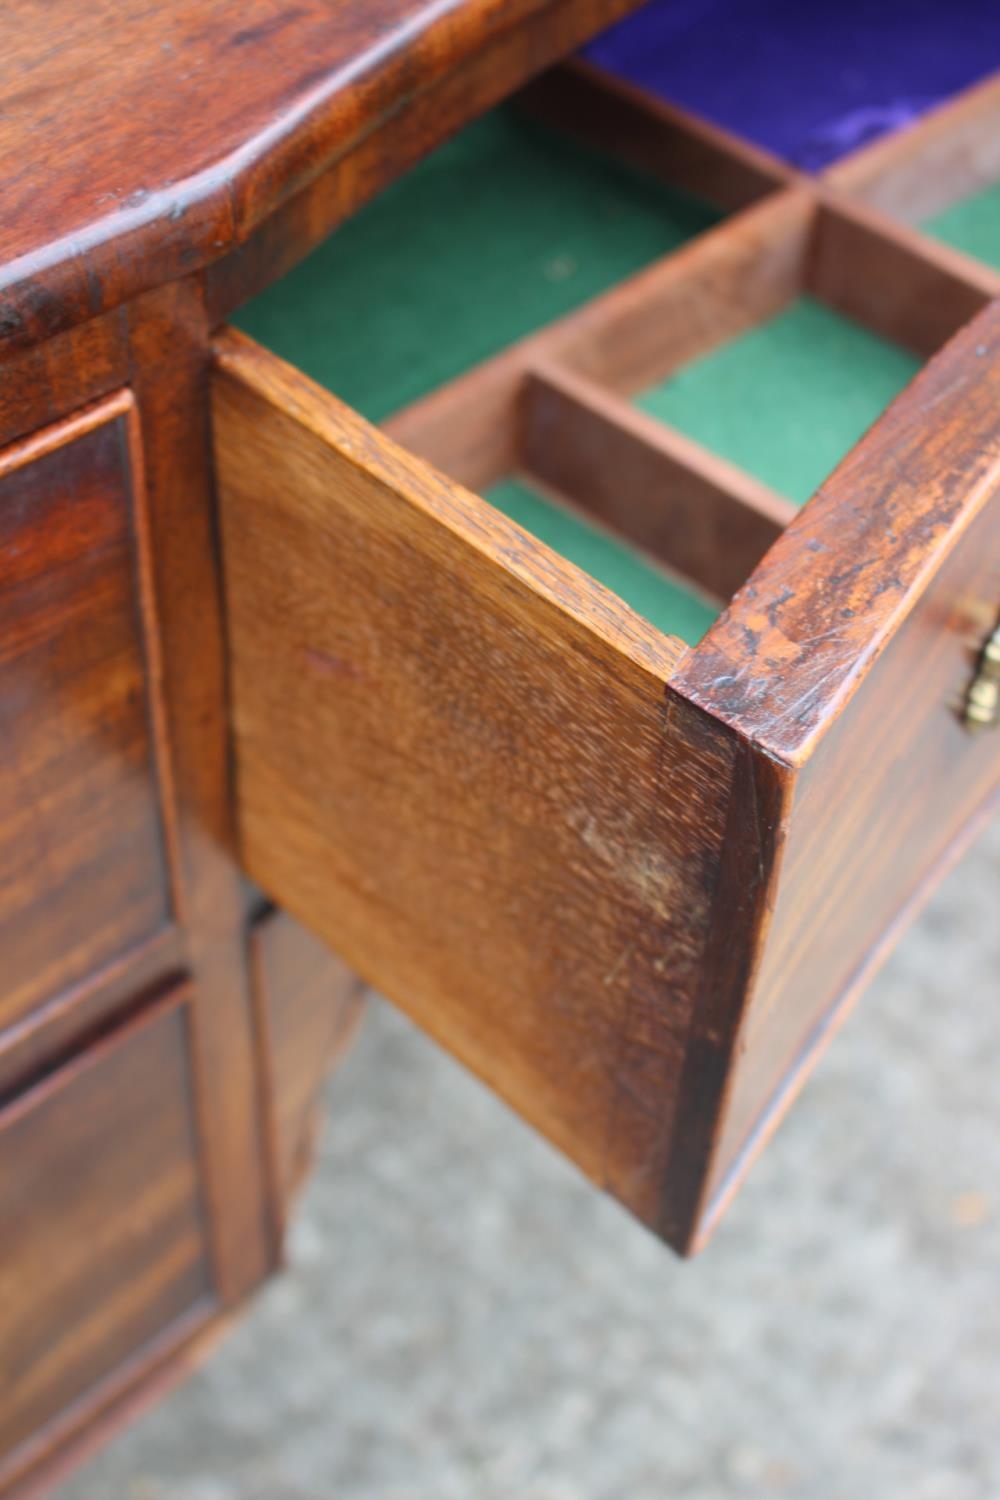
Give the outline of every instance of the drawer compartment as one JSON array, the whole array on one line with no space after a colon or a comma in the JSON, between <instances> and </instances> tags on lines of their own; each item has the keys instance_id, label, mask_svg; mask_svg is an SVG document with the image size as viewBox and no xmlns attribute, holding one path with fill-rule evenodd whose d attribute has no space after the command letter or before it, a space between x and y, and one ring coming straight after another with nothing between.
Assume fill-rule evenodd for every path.
<instances>
[{"instance_id":1,"label":"drawer compartment","mask_svg":"<svg viewBox=\"0 0 1000 1500\"><path fill-rule=\"evenodd\" d=\"M282 360L233 331L219 337L213 404L230 640L238 801L244 855L251 878L478 1072L600 1184L682 1251L702 1243L755 1149L841 1011L933 874L994 796L1000 772L996 737L966 731L963 704L1000 606L1000 313L971 282L854 208L791 183L659 261L389 417L381 431ZM935 355L805 505L641 406L643 392L780 315L808 295L898 347L898 378L865 421L907 380L909 356ZM731 147L579 69L531 102L592 124L595 88L619 150L663 161L647 144L689 130L685 163Z\"/></svg>"},{"instance_id":2,"label":"drawer compartment","mask_svg":"<svg viewBox=\"0 0 1000 1500\"><path fill-rule=\"evenodd\" d=\"M210 1270L197 1151L184 994L176 994L0 1110L0 1235L0 1476L9 1477L37 1453L51 1448L63 1433L62 1420L83 1416L113 1391L116 1373L180 1335L209 1302Z\"/></svg>"}]
</instances>

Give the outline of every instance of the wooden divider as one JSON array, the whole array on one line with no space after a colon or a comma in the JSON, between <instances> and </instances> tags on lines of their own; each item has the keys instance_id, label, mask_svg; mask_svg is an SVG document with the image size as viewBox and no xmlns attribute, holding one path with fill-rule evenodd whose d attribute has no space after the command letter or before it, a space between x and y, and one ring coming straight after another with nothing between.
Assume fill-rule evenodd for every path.
<instances>
[{"instance_id":1,"label":"wooden divider","mask_svg":"<svg viewBox=\"0 0 1000 1500\"><path fill-rule=\"evenodd\" d=\"M592 516L720 601L728 602L797 511L795 506L734 466L587 379L550 367L529 372L521 405L519 458L522 471L572 498Z\"/></svg>"},{"instance_id":2,"label":"wooden divider","mask_svg":"<svg viewBox=\"0 0 1000 1500\"><path fill-rule=\"evenodd\" d=\"M829 167L822 178L827 186L908 223L918 224L957 201L1000 180L1000 75L994 75L945 102L909 127L883 137Z\"/></svg>"},{"instance_id":3,"label":"wooden divider","mask_svg":"<svg viewBox=\"0 0 1000 1500\"><path fill-rule=\"evenodd\" d=\"M597 298L405 409L384 424L395 440L470 488L483 490L512 472L533 478L716 598L728 600L795 514L796 507L732 464L639 410L625 398L665 380L676 370L778 314L799 296L809 294L889 340L928 358L1000 292L1000 274L886 216L884 206L902 207L914 218L946 201L922 192L920 162L949 163L951 198L1000 176L1000 81L970 90L917 126L861 151L816 178L803 175L751 145L585 63L574 62L546 73L518 96L521 108L552 126L736 213Z\"/></svg>"},{"instance_id":4,"label":"wooden divider","mask_svg":"<svg viewBox=\"0 0 1000 1500\"><path fill-rule=\"evenodd\" d=\"M555 69L528 85L515 99L520 109L599 151L626 162L671 185L729 211L745 208L770 192L793 184L800 175L769 153L590 64L576 60Z\"/></svg>"}]
</instances>

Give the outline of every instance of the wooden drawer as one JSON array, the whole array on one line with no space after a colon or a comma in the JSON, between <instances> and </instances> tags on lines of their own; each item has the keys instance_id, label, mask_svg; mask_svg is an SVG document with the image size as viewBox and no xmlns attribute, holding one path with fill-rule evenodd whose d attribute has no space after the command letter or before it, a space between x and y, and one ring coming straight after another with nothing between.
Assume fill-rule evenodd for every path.
<instances>
[{"instance_id":1,"label":"wooden drawer","mask_svg":"<svg viewBox=\"0 0 1000 1500\"><path fill-rule=\"evenodd\" d=\"M0 1030L22 1022L39 1004L162 938L173 921L173 885L159 797L156 646L144 543L145 501L132 396L123 391L0 452L0 700L3 712L3 748L0 764Z\"/></svg>"},{"instance_id":2,"label":"wooden drawer","mask_svg":"<svg viewBox=\"0 0 1000 1500\"><path fill-rule=\"evenodd\" d=\"M143 1364L170 1349L209 1308L210 1266L197 1148L185 994L178 992L6 1105L0 1113L0 1237L0 1480L12 1477L141 1373Z\"/></svg>"},{"instance_id":3,"label":"wooden drawer","mask_svg":"<svg viewBox=\"0 0 1000 1500\"><path fill-rule=\"evenodd\" d=\"M741 212L375 427L289 364L234 331L219 337L213 403L231 653L238 798L245 861L253 878L482 1076L600 1184L682 1251L702 1243L750 1158L839 1015L924 889L994 798L1000 774L1000 735L968 731L966 701L1000 608L1000 320L992 272L964 263L821 182L805 184L709 129L577 69L532 93L533 108L615 148ZM658 417L657 385L793 309L804 294L827 305L804 314L807 355L831 315L865 320L864 338L895 340L878 377L901 392L805 505ZM607 566L609 529L639 550L641 614L532 534L531 526ZM510 475L533 490L520 512L495 487ZM650 606L649 567L661 567L664 614ZM849 409L856 385L846 378L834 415ZM339 285L362 329L364 304ZM685 387L661 397L675 411Z\"/></svg>"}]
</instances>

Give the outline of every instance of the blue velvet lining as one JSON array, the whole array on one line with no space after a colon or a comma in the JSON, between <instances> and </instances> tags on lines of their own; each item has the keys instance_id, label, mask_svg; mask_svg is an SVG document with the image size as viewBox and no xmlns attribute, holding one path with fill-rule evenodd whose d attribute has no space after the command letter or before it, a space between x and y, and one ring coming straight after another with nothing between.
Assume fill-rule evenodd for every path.
<instances>
[{"instance_id":1,"label":"blue velvet lining","mask_svg":"<svg viewBox=\"0 0 1000 1500\"><path fill-rule=\"evenodd\" d=\"M1000 67L1000 0L841 0L836 5L819 0L654 0L591 44L586 55L603 66L767 148L803 168L814 171L872 139L905 125L934 105Z\"/></svg>"}]
</instances>

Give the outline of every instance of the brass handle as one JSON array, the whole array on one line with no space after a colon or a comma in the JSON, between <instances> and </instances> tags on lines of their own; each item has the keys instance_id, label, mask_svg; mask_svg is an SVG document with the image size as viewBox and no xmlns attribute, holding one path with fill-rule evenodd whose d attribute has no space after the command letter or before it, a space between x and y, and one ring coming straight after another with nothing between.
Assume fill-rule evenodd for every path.
<instances>
[{"instance_id":1,"label":"brass handle","mask_svg":"<svg viewBox=\"0 0 1000 1500\"><path fill-rule=\"evenodd\" d=\"M964 719L966 728L974 732L1000 724L1000 623L986 642L980 656L975 677L968 690L966 697Z\"/></svg>"}]
</instances>

